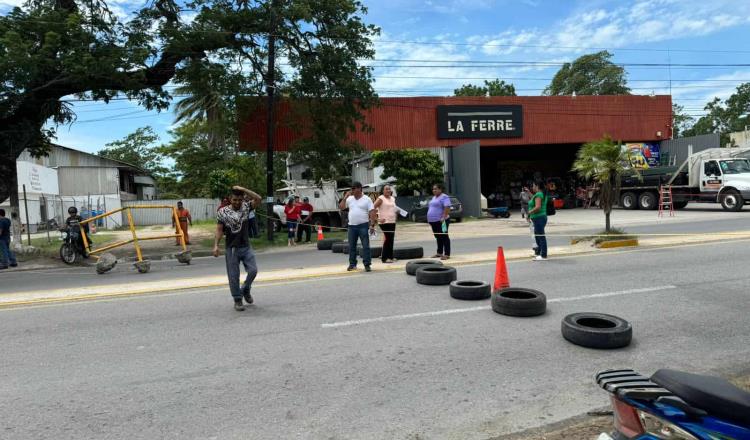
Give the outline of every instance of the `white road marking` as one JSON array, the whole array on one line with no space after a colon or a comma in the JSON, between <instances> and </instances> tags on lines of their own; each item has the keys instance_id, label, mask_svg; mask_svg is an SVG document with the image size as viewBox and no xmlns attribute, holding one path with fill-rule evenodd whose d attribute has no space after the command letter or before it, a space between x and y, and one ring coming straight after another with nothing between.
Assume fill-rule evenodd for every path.
<instances>
[{"instance_id":1,"label":"white road marking","mask_svg":"<svg viewBox=\"0 0 750 440\"><path fill-rule=\"evenodd\" d=\"M465 308L451 309L437 311L398 315L387 316L381 317L321 324L321 328L334 328L352 326L372 323L392 321L452 314L479 311L491 309L491 306L481 306ZM574 301L634 294L655 292L676 289L678 286L670 285L666 285L644 288L632 289L602 293L577 296L573 297L548 299L547 303L553 303Z\"/></svg>"}]
</instances>

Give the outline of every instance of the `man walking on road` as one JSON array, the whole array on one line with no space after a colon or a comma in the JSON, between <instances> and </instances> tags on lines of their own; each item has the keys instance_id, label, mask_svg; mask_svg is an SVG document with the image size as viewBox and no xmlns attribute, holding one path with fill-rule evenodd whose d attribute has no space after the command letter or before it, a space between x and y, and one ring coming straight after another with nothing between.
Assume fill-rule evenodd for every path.
<instances>
[{"instance_id":1,"label":"man walking on road","mask_svg":"<svg viewBox=\"0 0 750 440\"><path fill-rule=\"evenodd\" d=\"M374 231L375 217L375 213L373 201L368 197L363 194L362 185L360 182L353 182L351 191L347 191L340 202L339 207L341 210L348 209L348 230L349 264L348 271L352 271L356 270L357 260L357 238L361 242L363 250L363 263L366 271L371 272L371 254L369 242L369 234Z\"/></svg>"},{"instance_id":2,"label":"man walking on road","mask_svg":"<svg viewBox=\"0 0 750 440\"><path fill-rule=\"evenodd\" d=\"M185 209L181 200L177 204L177 215L179 222L180 228L185 241L186 246L190 244L188 230L188 222L192 227L192 218L190 214L189 210ZM176 245L181 245L179 237L176 237ZM176 227L174 218L172 221L173 227ZM179 230L175 229L175 234L179 234Z\"/></svg>"},{"instance_id":3,"label":"man walking on road","mask_svg":"<svg viewBox=\"0 0 750 440\"><path fill-rule=\"evenodd\" d=\"M300 217L297 231L296 240L298 243L301 242L303 233L305 234L306 238L305 242L310 242L311 230L311 223L313 211L313 206L309 202L309 197L305 196L302 203L299 205L301 209Z\"/></svg>"},{"instance_id":4,"label":"man walking on road","mask_svg":"<svg viewBox=\"0 0 750 440\"><path fill-rule=\"evenodd\" d=\"M244 311L243 298L247 304L253 304L253 299L250 293L252 283L258 273L254 252L249 241L249 220L248 215L251 209L260 205L261 197L254 192L239 186L233 186L229 205L222 208L217 212L217 226L213 253L215 257L219 257L219 245L222 235L226 235L226 250L225 257L228 280L231 294L234 300L234 308L238 311ZM240 263L244 266L247 276L240 289Z\"/></svg>"},{"instance_id":5,"label":"man walking on road","mask_svg":"<svg viewBox=\"0 0 750 440\"><path fill-rule=\"evenodd\" d=\"M6 213L4 209L0 209L0 269L6 269L9 267L16 267L17 265L16 257L11 248L10 240L11 236L11 221L5 217Z\"/></svg>"}]
</instances>

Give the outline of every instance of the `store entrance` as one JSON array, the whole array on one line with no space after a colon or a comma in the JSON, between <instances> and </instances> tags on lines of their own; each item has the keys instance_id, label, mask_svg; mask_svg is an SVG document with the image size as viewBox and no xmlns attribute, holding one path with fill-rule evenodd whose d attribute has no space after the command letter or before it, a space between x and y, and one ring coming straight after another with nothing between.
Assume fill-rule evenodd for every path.
<instances>
[{"instance_id":1,"label":"store entrance","mask_svg":"<svg viewBox=\"0 0 750 440\"><path fill-rule=\"evenodd\" d=\"M532 182L535 178L552 179L556 184L556 193L563 199L570 198L575 205L575 188L578 186L579 180L571 168L581 144L556 144L552 145L537 145L486 147L482 147L480 151L481 185L483 195L488 198L488 205L520 207L519 196L523 184Z\"/></svg>"}]
</instances>

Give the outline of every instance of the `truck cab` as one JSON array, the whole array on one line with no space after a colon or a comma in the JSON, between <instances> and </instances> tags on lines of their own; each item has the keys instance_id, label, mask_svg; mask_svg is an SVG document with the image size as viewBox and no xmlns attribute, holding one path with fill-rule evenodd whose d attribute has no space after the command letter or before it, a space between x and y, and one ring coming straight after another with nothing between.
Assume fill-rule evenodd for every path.
<instances>
[{"instance_id":1,"label":"truck cab","mask_svg":"<svg viewBox=\"0 0 750 440\"><path fill-rule=\"evenodd\" d=\"M702 196L721 203L723 209L730 211L737 211L741 210L746 200L750 200L750 161L743 158L720 158L718 159L707 159L702 161L700 180L700 191Z\"/></svg>"}]
</instances>

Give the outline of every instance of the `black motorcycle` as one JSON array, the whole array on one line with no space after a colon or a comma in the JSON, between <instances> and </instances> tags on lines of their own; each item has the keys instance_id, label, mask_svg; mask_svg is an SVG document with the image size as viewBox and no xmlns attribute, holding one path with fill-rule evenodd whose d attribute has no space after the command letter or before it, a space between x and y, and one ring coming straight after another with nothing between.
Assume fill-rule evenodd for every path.
<instances>
[{"instance_id":1,"label":"black motorcycle","mask_svg":"<svg viewBox=\"0 0 750 440\"><path fill-rule=\"evenodd\" d=\"M59 251L62 261L70 265L77 263L82 258L88 258L88 253L85 248L82 240L80 227L77 225L71 225L62 229L63 242Z\"/></svg>"}]
</instances>

